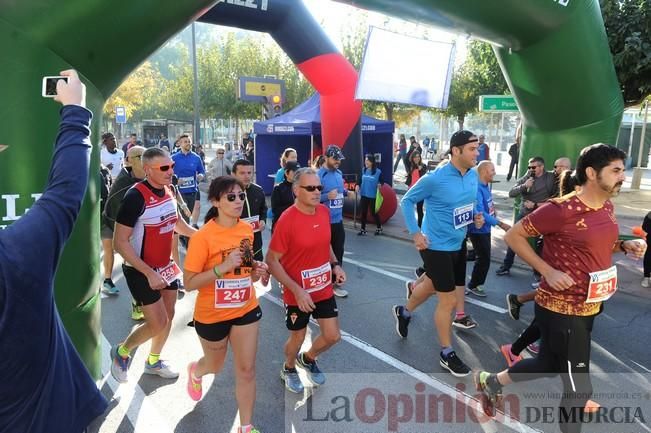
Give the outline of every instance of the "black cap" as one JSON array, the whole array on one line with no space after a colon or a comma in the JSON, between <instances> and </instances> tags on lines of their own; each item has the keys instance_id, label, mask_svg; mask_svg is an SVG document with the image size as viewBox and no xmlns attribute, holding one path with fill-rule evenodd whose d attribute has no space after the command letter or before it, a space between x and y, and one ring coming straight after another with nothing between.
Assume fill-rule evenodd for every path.
<instances>
[{"instance_id":1,"label":"black cap","mask_svg":"<svg viewBox=\"0 0 651 433\"><path fill-rule=\"evenodd\" d=\"M300 168L300 164L296 161L287 161L285 164L285 173L289 172L290 171L294 171L294 172Z\"/></svg>"},{"instance_id":2,"label":"black cap","mask_svg":"<svg viewBox=\"0 0 651 433\"><path fill-rule=\"evenodd\" d=\"M338 160L342 160L345 159L344 155L342 151L337 145L332 144L328 146L328 147L325 154L326 157L331 157Z\"/></svg>"},{"instance_id":3,"label":"black cap","mask_svg":"<svg viewBox=\"0 0 651 433\"><path fill-rule=\"evenodd\" d=\"M450 147L462 146L471 142L478 142L478 140L474 133L470 131L466 130L462 130L455 132L452 136L450 140ZM475 139L471 139L474 135Z\"/></svg>"}]
</instances>

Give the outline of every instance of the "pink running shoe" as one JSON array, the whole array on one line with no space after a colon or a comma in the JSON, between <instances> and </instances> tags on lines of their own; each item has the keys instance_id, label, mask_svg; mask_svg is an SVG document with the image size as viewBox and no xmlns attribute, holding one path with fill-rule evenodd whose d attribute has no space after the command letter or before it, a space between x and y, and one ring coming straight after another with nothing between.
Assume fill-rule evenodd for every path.
<instances>
[{"instance_id":1,"label":"pink running shoe","mask_svg":"<svg viewBox=\"0 0 651 433\"><path fill-rule=\"evenodd\" d=\"M508 367L510 367L514 364L522 360L522 357L519 355L514 355L511 351L512 344L508 344L506 345L502 345L500 348L501 353L502 353L506 360Z\"/></svg>"},{"instance_id":2,"label":"pink running shoe","mask_svg":"<svg viewBox=\"0 0 651 433\"><path fill-rule=\"evenodd\" d=\"M187 392L191 399L195 401L199 401L202 397L202 378L197 379L193 376L196 369L197 363L193 362L188 365L188 373Z\"/></svg>"}]
</instances>

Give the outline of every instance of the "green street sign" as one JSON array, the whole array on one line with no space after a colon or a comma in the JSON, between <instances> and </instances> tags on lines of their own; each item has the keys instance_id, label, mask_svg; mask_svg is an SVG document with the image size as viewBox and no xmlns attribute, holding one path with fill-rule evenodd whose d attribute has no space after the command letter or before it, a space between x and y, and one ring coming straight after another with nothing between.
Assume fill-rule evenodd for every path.
<instances>
[{"instance_id":1,"label":"green street sign","mask_svg":"<svg viewBox=\"0 0 651 433\"><path fill-rule=\"evenodd\" d=\"M481 95L479 98L479 111L486 112L519 112L517 105L513 96L507 95Z\"/></svg>"}]
</instances>

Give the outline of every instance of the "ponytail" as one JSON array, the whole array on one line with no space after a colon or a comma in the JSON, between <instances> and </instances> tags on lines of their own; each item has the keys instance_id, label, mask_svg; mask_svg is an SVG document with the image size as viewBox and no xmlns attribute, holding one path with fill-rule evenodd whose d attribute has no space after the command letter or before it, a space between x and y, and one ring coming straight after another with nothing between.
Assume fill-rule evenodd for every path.
<instances>
[{"instance_id":1,"label":"ponytail","mask_svg":"<svg viewBox=\"0 0 651 433\"><path fill-rule=\"evenodd\" d=\"M204 224L208 223L209 221L218 216L218 211L216 207L212 206L211 207L207 212L204 219Z\"/></svg>"}]
</instances>

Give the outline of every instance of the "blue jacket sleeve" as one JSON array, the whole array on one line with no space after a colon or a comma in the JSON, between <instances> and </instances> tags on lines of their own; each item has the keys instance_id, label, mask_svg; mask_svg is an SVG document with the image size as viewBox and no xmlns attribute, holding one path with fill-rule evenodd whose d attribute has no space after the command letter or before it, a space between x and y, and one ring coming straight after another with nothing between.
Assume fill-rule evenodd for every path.
<instances>
[{"instance_id":1,"label":"blue jacket sleeve","mask_svg":"<svg viewBox=\"0 0 651 433\"><path fill-rule=\"evenodd\" d=\"M38 272L42 278L51 278L55 271L62 250L73 229L87 187L91 144L89 137L92 113L81 106L70 105L62 107L60 123L47 185L43 194L23 217L5 229L2 235L2 243L13 250L16 255L14 263Z\"/></svg>"},{"instance_id":2,"label":"blue jacket sleeve","mask_svg":"<svg viewBox=\"0 0 651 433\"><path fill-rule=\"evenodd\" d=\"M486 209L484 205L485 200L484 199L484 193L482 190L482 186L480 186L477 192L476 211L477 213L481 212L484 217L485 223L492 227L497 225L499 221L493 216L489 214L489 209Z\"/></svg>"},{"instance_id":3,"label":"blue jacket sleeve","mask_svg":"<svg viewBox=\"0 0 651 433\"><path fill-rule=\"evenodd\" d=\"M408 231L412 235L418 232L419 230L416 217L414 214L414 206L419 202L430 196L435 189L435 177L428 175L419 179L415 185L407 191L407 192L403 197L400 204Z\"/></svg>"}]
</instances>

